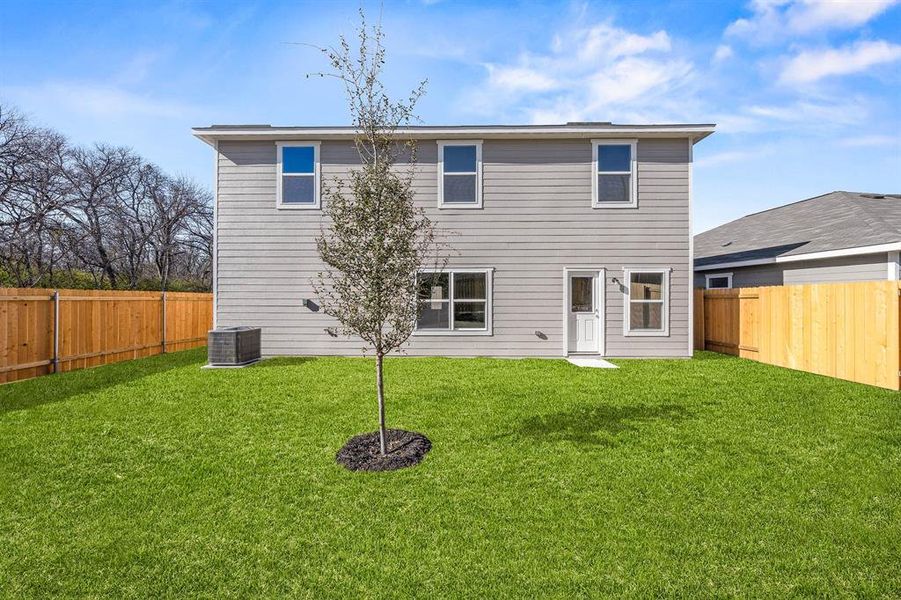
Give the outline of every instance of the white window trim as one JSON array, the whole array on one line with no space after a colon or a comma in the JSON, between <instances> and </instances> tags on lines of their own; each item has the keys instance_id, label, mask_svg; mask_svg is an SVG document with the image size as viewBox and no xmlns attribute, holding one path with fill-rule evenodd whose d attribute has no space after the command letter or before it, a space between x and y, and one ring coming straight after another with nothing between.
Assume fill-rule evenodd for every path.
<instances>
[{"instance_id":1,"label":"white window trim","mask_svg":"<svg viewBox=\"0 0 901 600\"><path fill-rule=\"evenodd\" d=\"M277 156L276 175L277 179L276 188L276 208L287 210L317 210L321 208L320 182L321 173L320 156L320 142L316 141L299 141L295 142L276 142L277 150ZM282 172L283 166L283 149L292 147L314 147L314 203L310 204L283 203L282 198L282 188L283 176L292 176L292 174L285 174Z\"/></svg>"},{"instance_id":2,"label":"white window trim","mask_svg":"<svg viewBox=\"0 0 901 600\"><path fill-rule=\"evenodd\" d=\"M719 273L705 274L705 289L732 289L733 285L733 272L727 273ZM722 278L724 277L728 279L728 284L726 288L710 288L710 278Z\"/></svg>"},{"instance_id":3,"label":"white window trim","mask_svg":"<svg viewBox=\"0 0 901 600\"><path fill-rule=\"evenodd\" d=\"M599 209L613 209L638 208L638 189L637 182L638 178L637 159L637 139L591 139L592 149L592 208ZM622 203L598 202L598 178L600 174L598 170L598 147L604 145L629 145L631 149L631 171L605 172L604 175L630 175L630 201Z\"/></svg>"},{"instance_id":4,"label":"white window trim","mask_svg":"<svg viewBox=\"0 0 901 600\"><path fill-rule=\"evenodd\" d=\"M454 140L452 141L438 140L438 209L481 209L483 205L482 196L482 140ZM444 203L444 195L443 191L444 177L444 164L443 155L445 146L476 146L476 173L451 173L451 175L476 175L476 194L475 203Z\"/></svg>"},{"instance_id":5,"label":"white window trim","mask_svg":"<svg viewBox=\"0 0 901 600\"><path fill-rule=\"evenodd\" d=\"M623 310L623 337L669 337L669 318L671 298L670 293L670 282L671 268L623 268L625 290ZM663 275L662 308L662 330L631 330L630 325L631 291L631 273L658 273Z\"/></svg>"},{"instance_id":6,"label":"white window trim","mask_svg":"<svg viewBox=\"0 0 901 600\"><path fill-rule=\"evenodd\" d=\"M493 276L494 268L476 267L454 267L445 269L429 268L418 269L418 273L447 273L449 285L448 293L449 315L449 323L450 329L444 330L426 329L422 330L414 328L412 335L417 337L434 336L493 336ZM469 329L453 330L453 277L454 273L482 273L486 275L486 327L482 329ZM467 300L459 300L463 303Z\"/></svg>"},{"instance_id":7,"label":"white window trim","mask_svg":"<svg viewBox=\"0 0 901 600\"><path fill-rule=\"evenodd\" d=\"M896 250L887 252L888 257L887 268L887 279L893 281L901 279L901 252Z\"/></svg>"}]
</instances>

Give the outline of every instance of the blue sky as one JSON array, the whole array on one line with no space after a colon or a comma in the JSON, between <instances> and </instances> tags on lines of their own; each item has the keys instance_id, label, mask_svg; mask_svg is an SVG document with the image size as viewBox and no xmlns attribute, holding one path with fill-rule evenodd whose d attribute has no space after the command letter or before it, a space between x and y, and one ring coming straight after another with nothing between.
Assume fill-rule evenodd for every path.
<instances>
[{"instance_id":1,"label":"blue sky","mask_svg":"<svg viewBox=\"0 0 901 600\"><path fill-rule=\"evenodd\" d=\"M389 52L388 82L393 91L404 94L421 78L429 78L428 93L419 106L426 124L547 123L582 120L625 122L716 122L719 131L695 147L695 231L701 231L748 213L837 189L901 193L901 1L824 2L781 0L674 2L537 3L409 1L384 3L383 16ZM211 149L191 137L189 127L214 123L343 124L348 119L341 91L334 81L304 76L325 67L317 51L294 43L329 44L354 27L358 2L5 2L0 21L0 98L81 143L100 141L131 146L170 172L187 174L210 186L212 177ZM363 2L372 17L378 15L378 3Z\"/></svg>"}]
</instances>

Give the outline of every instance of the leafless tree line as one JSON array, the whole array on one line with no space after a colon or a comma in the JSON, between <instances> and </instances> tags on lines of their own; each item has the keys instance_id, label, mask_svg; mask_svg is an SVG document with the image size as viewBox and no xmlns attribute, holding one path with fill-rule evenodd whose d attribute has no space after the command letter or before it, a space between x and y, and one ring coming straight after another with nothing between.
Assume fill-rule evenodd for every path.
<instances>
[{"instance_id":1,"label":"leafless tree line","mask_svg":"<svg viewBox=\"0 0 901 600\"><path fill-rule=\"evenodd\" d=\"M212 193L185 177L170 177L128 148L99 144L88 147L73 146L61 133L34 125L20 111L0 104L0 284L18 287L82 287L130 289L209 289L211 280L212 234Z\"/></svg>"}]
</instances>

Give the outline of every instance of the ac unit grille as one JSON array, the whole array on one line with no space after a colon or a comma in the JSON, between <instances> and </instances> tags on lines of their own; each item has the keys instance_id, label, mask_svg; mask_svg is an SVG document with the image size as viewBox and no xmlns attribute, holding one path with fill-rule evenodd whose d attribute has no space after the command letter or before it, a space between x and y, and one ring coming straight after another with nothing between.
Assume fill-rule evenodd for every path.
<instances>
[{"instance_id":1,"label":"ac unit grille","mask_svg":"<svg viewBox=\"0 0 901 600\"><path fill-rule=\"evenodd\" d=\"M260 328L244 326L218 328L208 332L208 360L210 365L219 366L236 366L253 362L259 360L261 355L261 332Z\"/></svg>"}]
</instances>

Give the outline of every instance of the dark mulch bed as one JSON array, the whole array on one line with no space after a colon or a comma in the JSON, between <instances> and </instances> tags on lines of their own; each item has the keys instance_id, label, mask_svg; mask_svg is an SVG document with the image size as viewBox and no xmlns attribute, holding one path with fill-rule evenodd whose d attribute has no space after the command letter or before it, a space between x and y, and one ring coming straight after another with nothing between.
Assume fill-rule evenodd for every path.
<instances>
[{"instance_id":1,"label":"dark mulch bed","mask_svg":"<svg viewBox=\"0 0 901 600\"><path fill-rule=\"evenodd\" d=\"M413 466L421 462L425 455L431 448L431 441L423 435L415 432L396 429L387 429L387 440L388 452L385 456L381 456L379 450L379 435L378 431L358 435L350 439L336 455L336 461L347 468L354 471L388 471Z\"/></svg>"}]
</instances>

